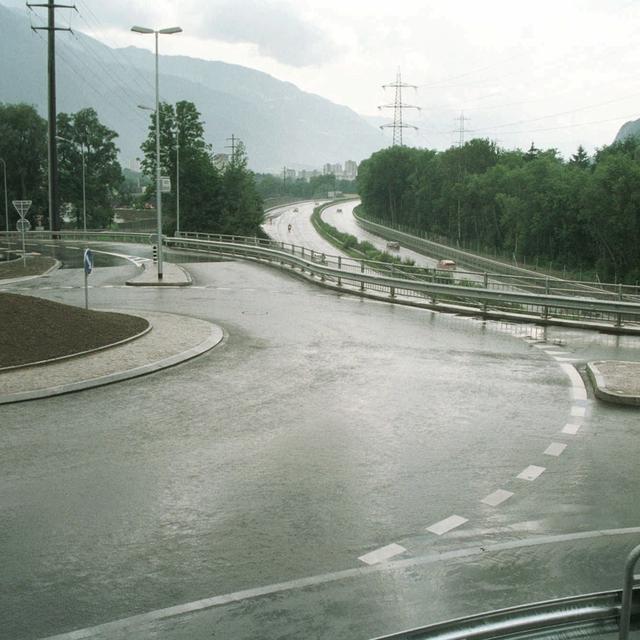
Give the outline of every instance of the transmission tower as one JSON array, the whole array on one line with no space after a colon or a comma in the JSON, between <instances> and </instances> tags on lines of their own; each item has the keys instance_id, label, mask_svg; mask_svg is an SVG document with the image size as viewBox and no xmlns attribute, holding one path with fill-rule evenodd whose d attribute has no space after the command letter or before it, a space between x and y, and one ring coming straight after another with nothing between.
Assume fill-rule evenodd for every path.
<instances>
[{"instance_id":1,"label":"transmission tower","mask_svg":"<svg viewBox=\"0 0 640 640\"><path fill-rule=\"evenodd\" d=\"M463 147L465 143L465 121L469 120L469 118L465 117L462 111L460 117L454 120L459 123L459 128L453 132L459 134L458 146Z\"/></svg>"},{"instance_id":2,"label":"transmission tower","mask_svg":"<svg viewBox=\"0 0 640 640\"><path fill-rule=\"evenodd\" d=\"M420 107L413 105L404 104L402 101L402 88L409 88L417 89L417 85L412 85L402 82L400 70L398 69L395 82L383 85L383 89L391 88L395 89L395 99L393 104L382 105L378 107L379 110L386 109L393 109L394 114L393 119L393 123L385 124L380 126L381 129L388 128L393 128L393 146L403 146L403 129L411 128L417 131L417 127L403 121L403 109L416 109L420 112Z\"/></svg>"}]
</instances>

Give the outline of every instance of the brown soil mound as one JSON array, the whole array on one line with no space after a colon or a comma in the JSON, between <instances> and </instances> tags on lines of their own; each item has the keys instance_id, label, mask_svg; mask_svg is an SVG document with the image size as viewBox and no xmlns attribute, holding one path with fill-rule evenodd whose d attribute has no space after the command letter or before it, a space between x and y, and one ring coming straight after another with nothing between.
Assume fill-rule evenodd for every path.
<instances>
[{"instance_id":1,"label":"brown soil mound","mask_svg":"<svg viewBox=\"0 0 640 640\"><path fill-rule=\"evenodd\" d=\"M36 362L69 355L105 346L125 339L144 331L149 325L148 321L142 318L116 313L93 311L33 297L0 292L0 368Z\"/></svg>"},{"instance_id":2,"label":"brown soil mound","mask_svg":"<svg viewBox=\"0 0 640 640\"><path fill-rule=\"evenodd\" d=\"M22 259L7 261L0 261L0 279L17 278L27 276L39 275L44 273L54 266L56 262L53 258L45 256L27 256L25 266Z\"/></svg>"}]
</instances>

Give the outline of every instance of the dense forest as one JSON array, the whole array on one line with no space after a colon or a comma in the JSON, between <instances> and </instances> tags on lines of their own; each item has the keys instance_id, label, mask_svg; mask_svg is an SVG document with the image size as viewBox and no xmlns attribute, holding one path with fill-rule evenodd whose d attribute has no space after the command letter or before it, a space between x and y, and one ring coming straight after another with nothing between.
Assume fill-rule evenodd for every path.
<instances>
[{"instance_id":1,"label":"dense forest","mask_svg":"<svg viewBox=\"0 0 640 640\"><path fill-rule=\"evenodd\" d=\"M332 174L314 176L307 180L301 178L293 179L286 179L270 174L256 174L255 176L258 193L265 199L282 198L295 198L299 199L312 198L325 198L329 192L354 193L356 188L355 181L341 179Z\"/></svg>"},{"instance_id":2,"label":"dense forest","mask_svg":"<svg viewBox=\"0 0 640 640\"><path fill-rule=\"evenodd\" d=\"M630 139L599 149L592 158L581 148L566 162L554 149L540 150L532 146L527 152L501 149L488 140L474 139L461 146L441 152L395 146L376 153L359 166L358 187L366 217L417 231L448 243L492 255L507 256L521 264L546 266L553 264L605 280L635 283L640 279L640 141Z\"/></svg>"}]
</instances>

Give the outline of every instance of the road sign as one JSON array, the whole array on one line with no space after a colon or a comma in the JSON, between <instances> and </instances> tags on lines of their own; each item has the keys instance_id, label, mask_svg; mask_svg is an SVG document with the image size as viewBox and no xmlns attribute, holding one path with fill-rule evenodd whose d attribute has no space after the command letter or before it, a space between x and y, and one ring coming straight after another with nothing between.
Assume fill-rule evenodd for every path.
<instances>
[{"instance_id":1,"label":"road sign","mask_svg":"<svg viewBox=\"0 0 640 640\"><path fill-rule=\"evenodd\" d=\"M170 177L168 177L164 176L160 178L160 189L161 193L170 193L171 191L171 181Z\"/></svg>"},{"instance_id":2,"label":"road sign","mask_svg":"<svg viewBox=\"0 0 640 640\"><path fill-rule=\"evenodd\" d=\"M93 255L91 249L85 249L84 254L84 270L87 275L91 273L93 268Z\"/></svg>"},{"instance_id":3,"label":"road sign","mask_svg":"<svg viewBox=\"0 0 640 640\"><path fill-rule=\"evenodd\" d=\"M31 228L31 224L29 220L23 218L19 218L21 219L17 221L16 226L17 230L21 232L25 232L30 230Z\"/></svg>"},{"instance_id":4,"label":"road sign","mask_svg":"<svg viewBox=\"0 0 640 640\"><path fill-rule=\"evenodd\" d=\"M31 206L32 202L31 200L13 200L12 203L19 215L22 220L29 210Z\"/></svg>"}]
</instances>

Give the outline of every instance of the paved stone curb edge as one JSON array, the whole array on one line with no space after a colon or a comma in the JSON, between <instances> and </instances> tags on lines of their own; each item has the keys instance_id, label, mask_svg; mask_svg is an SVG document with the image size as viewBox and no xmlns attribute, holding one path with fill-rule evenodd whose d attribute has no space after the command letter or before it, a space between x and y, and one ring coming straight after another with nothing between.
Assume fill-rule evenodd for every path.
<instances>
[{"instance_id":1,"label":"paved stone curb edge","mask_svg":"<svg viewBox=\"0 0 640 640\"><path fill-rule=\"evenodd\" d=\"M587 370L588 376L593 386L595 395L600 399L608 402L630 406L640 406L640 397L610 390L606 385L606 382L597 366L599 361L587 363Z\"/></svg>"},{"instance_id":2,"label":"paved stone curb edge","mask_svg":"<svg viewBox=\"0 0 640 640\"><path fill-rule=\"evenodd\" d=\"M132 369L82 381L21 393L16 393L0 397L0 405L50 397L105 385L148 374L182 363L210 350L223 340L224 334L222 328L210 322L211 326L211 333L209 337L198 345L178 354L144 365Z\"/></svg>"},{"instance_id":3,"label":"paved stone curb edge","mask_svg":"<svg viewBox=\"0 0 640 640\"><path fill-rule=\"evenodd\" d=\"M127 280L125 284L129 286L147 287L151 286L160 287L182 287L191 286L193 282L191 276L187 270L180 265L175 264L173 265L182 271L186 278L186 282L170 282L156 281L152 282L136 281L142 274L140 274L129 280ZM144 272L151 268L152 263L144 263L143 266Z\"/></svg>"},{"instance_id":4,"label":"paved stone curb edge","mask_svg":"<svg viewBox=\"0 0 640 640\"><path fill-rule=\"evenodd\" d=\"M122 345L146 335L152 328L151 323L145 318L136 314L124 314L120 311L115 311L111 313L119 313L123 315L128 315L138 317L147 321L148 325L145 329L137 334L128 337L122 340L95 348L58 357L29 363L5 367L0 367L0 373L19 370L30 367L50 364L70 359L81 356L87 355L113 347Z\"/></svg>"}]
</instances>

